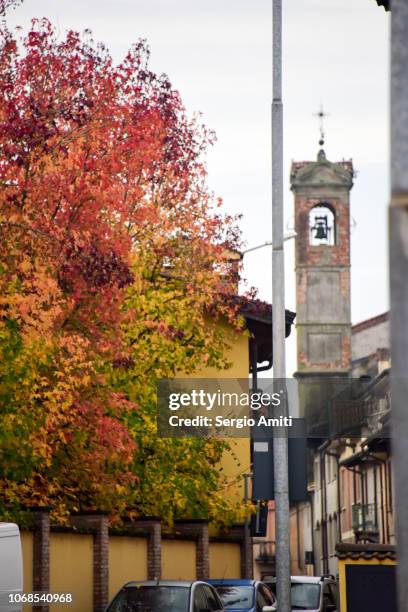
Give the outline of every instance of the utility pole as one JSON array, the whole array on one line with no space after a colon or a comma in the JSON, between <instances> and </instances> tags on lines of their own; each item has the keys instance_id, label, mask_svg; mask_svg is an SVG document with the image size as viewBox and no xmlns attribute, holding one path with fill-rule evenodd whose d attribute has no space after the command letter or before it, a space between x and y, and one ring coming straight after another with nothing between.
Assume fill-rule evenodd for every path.
<instances>
[{"instance_id":1,"label":"utility pole","mask_svg":"<svg viewBox=\"0 0 408 612\"><path fill-rule=\"evenodd\" d=\"M285 359L285 292L283 195L283 115L282 92L282 0L273 0L273 81L272 124L272 293L273 315L272 335L273 357L273 376L280 384L276 391L287 388L281 386L286 376ZM275 521L277 598L280 612L291 612L290 587L289 491L288 482L288 446L287 429L277 427L274 431L274 446L273 450L275 497ZM285 392L281 415L287 416L287 400Z\"/></svg>"},{"instance_id":2,"label":"utility pole","mask_svg":"<svg viewBox=\"0 0 408 612\"><path fill-rule=\"evenodd\" d=\"M252 579L253 577L253 564L252 547L250 527L250 521L248 517L246 517L244 527L244 565L245 563L244 576L242 577ZM249 487L252 477L252 473L243 473L244 483L244 499L246 503L250 500Z\"/></svg>"},{"instance_id":3,"label":"utility pole","mask_svg":"<svg viewBox=\"0 0 408 612\"><path fill-rule=\"evenodd\" d=\"M398 556L397 574L399 611L406 610L408 598L408 480L407 476L408 454L408 411L407 407L408 389L408 375L407 371L408 355L408 4L407 0L392 0L391 7L391 193L389 212L390 252L391 343L392 370L391 385L393 434L393 449L395 484Z\"/></svg>"}]
</instances>

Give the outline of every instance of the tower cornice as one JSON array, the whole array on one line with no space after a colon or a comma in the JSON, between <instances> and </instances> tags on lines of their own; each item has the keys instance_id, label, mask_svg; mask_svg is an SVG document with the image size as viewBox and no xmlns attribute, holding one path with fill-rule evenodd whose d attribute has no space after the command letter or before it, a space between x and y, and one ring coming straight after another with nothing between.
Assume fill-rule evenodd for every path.
<instances>
[{"instance_id":1,"label":"tower cornice","mask_svg":"<svg viewBox=\"0 0 408 612\"><path fill-rule=\"evenodd\" d=\"M338 162L331 162L327 159L323 150L320 150L316 161L292 162L290 177L291 189L296 192L298 188L305 187L342 187L350 190L353 185L353 180L354 174L353 165L351 160L345 160Z\"/></svg>"}]
</instances>

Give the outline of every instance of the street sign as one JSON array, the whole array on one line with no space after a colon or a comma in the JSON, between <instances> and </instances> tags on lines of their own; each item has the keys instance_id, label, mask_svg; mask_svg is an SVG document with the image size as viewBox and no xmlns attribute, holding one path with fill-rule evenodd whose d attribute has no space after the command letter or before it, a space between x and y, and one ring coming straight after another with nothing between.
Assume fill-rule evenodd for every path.
<instances>
[{"instance_id":1,"label":"street sign","mask_svg":"<svg viewBox=\"0 0 408 612\"><path fill-rule=\"evenodd\" d=\"M288 440L289 486L289 498L290 502L297 502L308 500L307 489L307 458L306 427L304 419L294 419ZM252 497L256 500L271 500L275 499L274 490L273 447L273 436L268 432L258 438L259 432L252 438L253 460L253 484Z\"/></svg>"}]
</instances>

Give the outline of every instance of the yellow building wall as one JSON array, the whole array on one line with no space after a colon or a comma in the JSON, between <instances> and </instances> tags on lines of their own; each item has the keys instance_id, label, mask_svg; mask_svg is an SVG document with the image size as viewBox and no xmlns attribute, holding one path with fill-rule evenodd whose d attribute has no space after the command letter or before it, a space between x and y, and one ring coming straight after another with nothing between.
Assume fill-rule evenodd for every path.
<instances>
[{"instance_id":1,"label":"yellow building wall","mask_svg":"<svg viewBox=\"0 0 408 612\"><path fill-rule=\"evenodd\" d=\"M243 474L250 472L250 440L248 435L246 438L229 438L232 448L232 452L225 453L220 465L225 476L232 481L229 490L225 492L230 498L234 498L238 500L242 500L244 496L244 487ZM244 333L234 333L230 331L233 335L233 340L231 344L231 348L226 357L232 364L230 368L225 370L218 370L214 368L206 368L200 371L195 372L193 376L185 376L187 378L242 379L248 380L249 372L249 359L248 336ZM220 323L226 330L227 324Z\"/></svg>"},{"instance_id":2,"label":"yellow building wall","mask_svg":"<svg viewBox=\"0 0 408 612\"><path fill-rule=\"evenodd\" d=\"M147 580L147 540L144 538L140 538L124 536L110 536L109 543L109 598L111 599L120 588L127 582L133 580Z\"/></svg>"},{"instance_id":3,"label":"yellow building wall","mask_svg":"<svg viewBox=\"0 0 408 612\"><path fill-rule=\"evenodd\" d=\"M193 541L167 540L162 540L162 579L187 580L196 580L196 543Z\"/></svg>"},{"instance_id":4,"label":"yellow building wall","mask_svg":"<svg viewBox=\"0 0 408 612\"><path fill-rule=\"evenodd\" d=\"M347 612L347 606L346 573L346 565L396 565L396 561L391 559L358 559L354 560L348 559L339 559L339 584L340 606L340 612Z\"/></svg>"},{"instance_id":5,"label":"yellow building wall","mask_svg":"<svg viewBox=\"0 0 408 612\"><path fill-rule=\"evenodd\" d=\"M50 593L73 593L73 604L52 605L52 612L73 612L92 612L93 608L93 535L76 534L52 533L50 537Z\"/></svg>"},{"instance_id":6,"label":"yellow building wall","mask_svg":"<svg viewBox=\"0 0 408 612\"><path fill-rule=\"evenodd\" d=\"M211 542L209 548L210 578L214 579L231 578L240 578L241 574L240 553L240 545L237 543L227 543Z\"/></svg>"}]
</instances>

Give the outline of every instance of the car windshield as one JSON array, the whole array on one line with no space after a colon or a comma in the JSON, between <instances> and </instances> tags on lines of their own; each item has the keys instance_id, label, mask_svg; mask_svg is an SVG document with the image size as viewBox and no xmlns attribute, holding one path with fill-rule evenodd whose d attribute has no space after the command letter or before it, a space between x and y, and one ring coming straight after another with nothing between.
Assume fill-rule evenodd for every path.
<instances>
[{"instance_id":1,"label":"car windshield","mask_svg":"<svg viewBox=\"0 0 408 612\"><path fill-rule=\"evenodd\" d=\"M291 582L291 599L292 609L297 610L314 610L319 608L320 596L320 584L309 583ZM269 586L276 596L276 581L270 582L266 579L265 583Z\"/></svg>"},{"instance_id":2,"label":"car windshield","mask_svg":"<svg viewBox=\"0 0 408 612\"><path fill-rule=\"evenodd\" d=\"M320 592L320 584L306 583L298 583L292 582L291 587L291 599L292 609L305 610L314 610L319 608Z\"/></svg>"},{"instance_id":3,"label":"car windshield","mask_svg":"<svg viewBox=\"0 0 408 612\"><path fill-rule=\"evenodd\" d=\"M189 589L185 587L169 586L142 586L124 589L120 592L108 609L108 612L156 612L161 611L184 612L188 612L189 608Z\"/></svg>"},{"instance_id":4,"label":"car windshield","mask_svg":"<svg viewBox=\"0 0 408 612\"><path fill-rule=\"evenodd\" d=\"M244 610L253 606L254 590L252 586L233 586L224 585L216 587L219 594L226 609Z\"/></svg>"}]
</instances>

